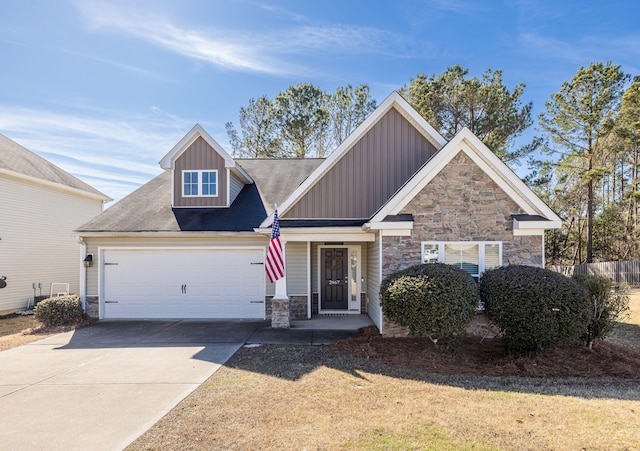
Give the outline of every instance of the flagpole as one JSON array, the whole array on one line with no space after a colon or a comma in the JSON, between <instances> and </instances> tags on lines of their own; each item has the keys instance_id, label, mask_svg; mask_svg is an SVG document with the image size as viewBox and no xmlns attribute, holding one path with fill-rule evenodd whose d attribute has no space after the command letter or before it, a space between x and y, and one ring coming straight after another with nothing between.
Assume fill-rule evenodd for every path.
<instances>
[{"instance_id":1,"label":"flagpole","mask_svg":"<svg viewBox=\"0 0 640 451\"><path fill-rule=\"evenodd\" d=\"M274 220L272 226L272 243L275 237L277 237L280 248L279 252L282 264L281 269L281 274L275 281L275 294L272 300L272 311L271 320L272 328L290 328L290 301L287 295L286 266L286 239L281 236L278 218L277 203L274 212Z\"/></svg>"}]
</instances>

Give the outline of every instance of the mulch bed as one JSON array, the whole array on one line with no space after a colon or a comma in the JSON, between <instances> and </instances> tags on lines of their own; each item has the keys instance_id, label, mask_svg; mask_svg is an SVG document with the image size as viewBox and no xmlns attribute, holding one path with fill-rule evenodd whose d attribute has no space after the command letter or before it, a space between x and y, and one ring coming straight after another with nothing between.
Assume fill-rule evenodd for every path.
<instances>
[{"instance_id":1,"label":"mulch bed","mask_svg":"<svg viewBox=\"0 0 640 451\"><path fill-rule=\"evenodd\" d=\"M593 350L580 345L561 346L533 357L517 357L506 355L500 338L485 339L481 342L481 337L467 336L454 355L443 355L437 352L432 342L426 337L383 338L373 326L361 329L359 337L341 341L332 345L333 349L346 354L351 354L373 359L387 364L400 365L433 373L450 374L471 374L485 376L513 376L550 378L559 377L600 378L609 377L635 379L640 377L640 353L606 341L595 343Z\"/></svg>"}]
</instances>

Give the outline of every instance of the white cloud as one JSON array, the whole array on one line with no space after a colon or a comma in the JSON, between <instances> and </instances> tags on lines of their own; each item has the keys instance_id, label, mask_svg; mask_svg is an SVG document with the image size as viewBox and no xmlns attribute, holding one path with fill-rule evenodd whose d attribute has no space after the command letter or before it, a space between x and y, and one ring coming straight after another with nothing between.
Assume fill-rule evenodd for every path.
<instances>
[{"instance_id":1,"label":"white cloud","mask_svg":"<svg viewBox=\"0 0 640 451\"><path fill-rule=\"evenodd\" d=\"M268 11L279 16L284 16L289 18L295 21L307 21L308 17L277 6L261 2L253 1L252 4L266 11Z\"/></svg>"},{"instance_id":2,"label":"white cloud","mask_svg":"<svg viewBox=\"0 0 640 451\"><path fill-rule=\"evenodd\" d=\"M543 54L548 57L571 61L584 65L586 59L588 65L589 55L593 55L593 49L585 46L557 39L545 37L532 32L527 32L520 35L520 41L527 48Z\"/></svg>"},{"instance_id":3,"label":"white cloud","mask_svg":"<svg viewBox=\"0 0 640 451\"><path fill-rule=\"evenodd\" d=\"M640 37L635 35L624 37L617 37L613 39L602 36L593 35L572 41L543 36L533 32L525 32L520 35L519 40L527 51L534 51L547 57L571 62L579 66L587 66L593 62L599 61L604 62L608 61L625 66L622 70L633 71L637 67L636 62L640 53Z\"/></svg>"},{"instance_id":4,"label":"white cloud","mask_svg":"<svg viewBox=\"0 0 640 451\"><path fill-rule=\"evenodd\" d=\"M411 55L413 49L423 48L401 35L376 28L338 24L323 26L298 25L273 31L257 33L250 30L232 31L219 28L202 30L180 26L169 20L145 11L143 20L138 20L140 13L111 4L92 2L78 4L89 25L97 30L111 30L122 34L134 36L173 52L196 60L200 60L228 70L263 73L275 75L305 75L311 73L310 69L287 61L287 56L322 51L328 53L367 53L393 55L399 57Z\"/></svg>"},{"instance_id":5,"label":"white cloud","mask_svg":"<svg viewBox=\"0 0 640 451\"><path fill-rule=\"evenodd\" d=\"M0 105L0 132L32 151L40 155L70 173L89 183L97 189L115 199L119 199L161 172L158 162L192 126L193 122L152 111L148 116L135 116L120 112L88 110L77 110L71 113L58 113L50 111Z\"/></svg>"},{"instance_id":6,"label":"white cloud","mask_svg":"<svg viewBox=\"0 0 640 451\"><path fill-rule=\"evenodd\" d=\"M108 59L81 53L66 49L61 50L61 51L70 55L81 57L118 68L134 74L150 78L158 79L168 81L165 77L151 71L135 66Z\"/></svg>"},{"instance_id":7,"label":"white cloud","mask_svg":"<svg viewBox=\"0 0 640 451\"><path fill-rule=\"evenodd\" d=\"M153 16L149 11L145 11L144 20L138 20L143 15L133 10L126 11L113 4L97 2L84 2L79 4L81 11L91 27L98 29L109 29L125 34L135 36L171 51L194 59L206 61L217 66L227 69L246 72L255 72L281 75L291 72L293 68L270 59L262 45L257 46L251 45L241 37L231 38L228 33L215 33L212 29L207 32L180 27L161 17Z\"/></svg>"}]
</instances>

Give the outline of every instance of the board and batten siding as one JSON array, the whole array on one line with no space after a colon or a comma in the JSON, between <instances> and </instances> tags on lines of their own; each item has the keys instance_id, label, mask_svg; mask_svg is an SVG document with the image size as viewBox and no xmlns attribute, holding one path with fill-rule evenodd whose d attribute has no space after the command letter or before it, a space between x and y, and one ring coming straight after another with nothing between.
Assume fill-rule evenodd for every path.
<instances>
[{"instance_id":1,"label":"board and batten siding","mask_svg":"<svg viewBox=\"0 0 640 451\"><path fill-rule=\"evenodd\" d=\"M411 123L393 107L360 139L303 195L304 196L281 216L286 219L336 218L369 218L429 159L438 151Z\"/></svg>"},{"instance_id":2,"label":"board and batten siding","mask_svg":"<svg viewBox=\"0 0 640 451\"><path fill-rule=\"evenodd\" d=\"M6 276L7 287L0 289L0 312L23 309L34 296L33 283L40 284L41 289L36 289L36 295L49 295L51 283L69 283L70 292L79 294L81 254L83 248L78 242L74 230L101 212L103 202L49 187L40 186L17 179L0 177L0 191L2 195L3 211L0 215L0 276Z\"/></svg>"},{"instance_id":3,"label":"board and batten siding","mask_svg":"<svg viewBox=\"0 0 640 451\"><path fill-rule=\"evenodd\" d=\"M194 237L166 237L162 238L142 237L86 237L87 253L94 254L94 265L86 270L87 281L86 290L86 296L99 296L99 271L98 252L99 248L155 248L159 249L166 248L185 248L204 249L209 248L262 247L266 248L268 241L267 237L257 236L227 237L208 237L204 236Z\"/></svg>"},{"instance_id":4,"label":"board and batten siding","mask_svg":"<svg viewBox=\"0 0 640 451\"><path fill-rule=\"evenodd\" d=\"M173 205L177 207L222 207L227 206L227 171L225 167L225 161L202 137L198 137L175 161L173 178L174 190L174 200ZM217 183L218 195L215 197L182 197L182 175L184 170L218 170Z\"/></svg>"}]
</instances>

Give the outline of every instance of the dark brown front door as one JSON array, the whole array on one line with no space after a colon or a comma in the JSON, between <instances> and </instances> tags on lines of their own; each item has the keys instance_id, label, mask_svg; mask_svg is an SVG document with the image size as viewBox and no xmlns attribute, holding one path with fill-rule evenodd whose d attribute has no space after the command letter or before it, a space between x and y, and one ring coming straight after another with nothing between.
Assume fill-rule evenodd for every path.
<instances>
[{"instance_id":1,"label":"dark brown front door","mask_svg":"<svg viewBox=\"0 0 640 451\"><path fill-rule=\"evenodd\" d=\"M348 310L348 273L349 269L348 252L348 248L322 248L321 275L321 310Z\"/></svg>"}]
</instances>

